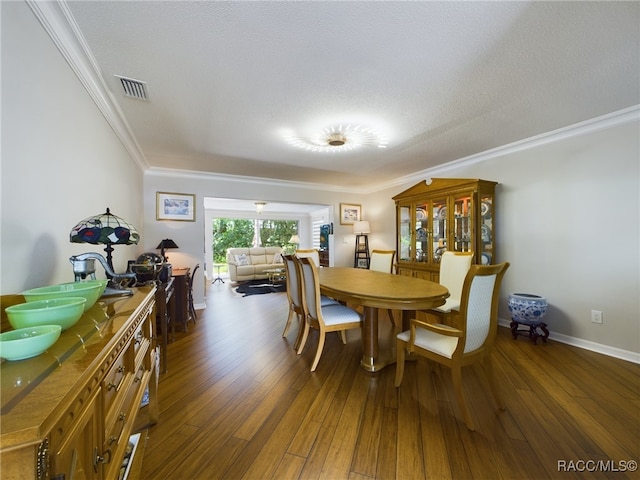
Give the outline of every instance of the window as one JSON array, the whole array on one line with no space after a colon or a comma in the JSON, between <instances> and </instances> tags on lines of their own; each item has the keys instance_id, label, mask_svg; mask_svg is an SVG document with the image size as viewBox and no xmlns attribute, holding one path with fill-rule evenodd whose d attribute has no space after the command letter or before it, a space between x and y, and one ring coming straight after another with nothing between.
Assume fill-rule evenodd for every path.
<instances>
[{"instance_id":1,"label":"window","mask_svg":"<svg viewBox=\"0 0 640 480\"><path fill-rule=\"evenodd\" d=\"M226 263L226 252L228 248L247 248L255 246L279 246L286 250L292 246L289 242L290 238L298 231L298 221L290 220L248 219L214 218L212 222L212 241L213 263Z\"/></svg>"},{"instance_id":2,"label":"window","mask_svg":"<svg viewBox=\"0 0 640 480\"><path fill-rule=\"evenodd\" d=\"M314 219L312 225L312 246L316 249L320 250L320 232L321 226L326 222L321 218L319 219Z\"/></svg>"}]
</instances>

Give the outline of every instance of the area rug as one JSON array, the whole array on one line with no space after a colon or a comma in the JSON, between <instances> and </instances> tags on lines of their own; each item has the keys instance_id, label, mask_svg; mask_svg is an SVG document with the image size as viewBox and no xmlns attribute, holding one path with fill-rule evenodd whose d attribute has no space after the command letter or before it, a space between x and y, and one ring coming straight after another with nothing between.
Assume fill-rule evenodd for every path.
<instances>
[{"instance_id":1,"label":"area rug","mask_svg":"<svg viewBox=\"0 0 640 480\"><path fill-rule=\"evenodd\" d=\"M236 292L246 296L261 294L284 292L286 291L286 284L283 282L271 285L267 280L251 280L253 281L248 281L241 284L236 288Z\"/></svg>"}]
</instances>

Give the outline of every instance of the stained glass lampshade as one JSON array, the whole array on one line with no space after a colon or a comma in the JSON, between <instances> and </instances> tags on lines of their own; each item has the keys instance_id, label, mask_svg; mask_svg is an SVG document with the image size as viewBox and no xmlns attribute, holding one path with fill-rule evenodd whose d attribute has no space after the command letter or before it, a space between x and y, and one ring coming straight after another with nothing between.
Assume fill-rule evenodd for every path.
<instances>
[{"instance_id":1,"label":"stained glass lampshade","mask_svg":"<svg viewBox=\"0 0 640 480\"><path fill-rule=\"evenodd\" d=\"M107 252L107 263L113 271L113 266L111 253L113 249L112 245L117 244L131 245L139 243L140 237L135 227L130 224L121 218L110 213L109 207L105 213L86 218L77 224L70 232L70 241L73 243L87 243L97 245L106 245L105 252Z\"/></svg>"}]
</instances>

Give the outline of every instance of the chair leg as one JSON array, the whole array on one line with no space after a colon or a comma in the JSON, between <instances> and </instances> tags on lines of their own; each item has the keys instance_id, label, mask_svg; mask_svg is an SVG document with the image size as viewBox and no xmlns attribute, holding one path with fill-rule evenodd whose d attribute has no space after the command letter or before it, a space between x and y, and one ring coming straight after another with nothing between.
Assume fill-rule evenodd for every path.
<instances>
[{"instance_id":1,"label":"chair leg","mask_svg":"<svg viewBox=\"0 0 640 480\"><path fill-rule=\"evenodd\" d=\"M396 346L397 354L396 368L395 385L397 387L399 387L401 383L403 378L405 362L406 350L406 342L399 340L397 340L397 348Z\"/></svg>"},{"instance_id":2,"label":"chair leg","mask_svg":"<svg viewBox=\"0 0 640 480\"><path fill-rule=\"evenodd\" d=\"M347 343L346 335L346 331L344 330L340 330L339 334L342 341L342 343L346 345Z\"/></svg>"},{"instance_id":3,"label":"chair leg","mask_svg":"<svg viewBox=\"0 0 640 480\"><path fill-rule=\"evenodd\" d=\"M387 309L387 313L390 321L394 327L396 327L395 318L394 320L393 310L389 309Z\"/></svg>"},{"instance_id":4,"label":"chair leg","mask_svg":"<svg viewBox=\"0 0 640 480\"><path fill-rule=\"evenodd\" d=\"M451 371L455 396L459 407L463 416L466 425L469 430L474 431L475 429L471 416L467 408L464 396L463 390L461 370L461 366L452 366Z\"/></svg>"},{"instance_id":5,"label":"chair leg","mask_svg":"<svg viewBox=\"0 0 640 480\"><path fill-rule=\"evenodd\" d=\"M294 349L297 351L301 343L303 335L304 330L304 326L306 322L304 315L298 314L296 315L298 322L298 331L294 345Z\"/></svg>"},{"instance_id":6,"label":"chair leg","mask_svg":"<svg viewBox=\"0 0 640 480\"><path fill-rule=\"evenodd\" d=\"M325 332L321 330L319 333L319 337L317 350L316 353L311 369L312 373L316 368L322 353L325 341Z\"/></svg>"},{"instance_id":7,"label":"chair leg","mask_svg":"<svg viewBox=\"0 0 640 480\"><path fill-rule=\"evenodd\" d=\"M489 383L491 391L493 395L494 399L500 410L505 410L505 405L503 401L493 375L493 369L491 357L490 355L486 355L484 361L485 373L488 378Z\"/></svg>"},{"instance_id":8,"label":"chair leg","mask_svg":"<svg viewBox=\"0 0 640 480\"><path fill-rule=\"evenodd\" d=\"M286 337L286 336L288 332L295 313L293 309L291 308L290 307L288 318L283 332L282 337Z\"/></svg>"},{"instance_id":9,"label":"chair leg","mask_svg":"<svg viewBox=\"0 0 640 480\"><path fill-rule=\"evenodd\" d=\"M301 336L297 351L297 354L301 354L305 346L307 339L309 331L309 325L305 320L304 324L304 328L302 330L302 336Z\"/></svg>"}]
</instances>

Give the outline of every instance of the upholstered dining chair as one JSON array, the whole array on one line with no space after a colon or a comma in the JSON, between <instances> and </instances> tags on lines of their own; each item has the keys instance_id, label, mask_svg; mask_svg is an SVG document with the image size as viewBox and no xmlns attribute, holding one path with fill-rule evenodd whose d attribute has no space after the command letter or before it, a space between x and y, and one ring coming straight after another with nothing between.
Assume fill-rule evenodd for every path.
<instances>
[{"instance_id":1,"label":"upholstered dining chair","mask_svg":"<svg viewBox=\"0 0 640 480\"><path fill-rule=\"evenodd\" d=\"M379 250L375 249L371 252L369 268L371 270L389 273L393 273L394 261L396 252L393 250ZM387 308L387 313L392 325L396 325L393 315L393 311Z\"/></svg>"},{"instance_id":2,"label":"upholstered dining chair","mask_svg":"<svg viewBox=\"0 0 640 480\"><path fill-rule=\"evenodd\" d=\"M302 283L301 272L298 258L293 255L283 255L286 277L286 289L289 305L289 312L286 324L282 336L285 337L288 333L294 317L298 319L299 329L294 347L297 351L303 330L304 312L302 301ZM339 303L332 298L321 295L321 307Z\"/></svg>"},{"instance_id":3,"label":"upholstered dining chair","mask_svg":"<svg viewBox=\"0 0 640 480\"><path fill-rule=\"evenodd\" d=\"M388 273L393 273L393 263L395 256L395 250L379 250L375 249L371 252L369 269Z\"/></svg>"},{"instance_id":4,"label":"upholstered dining chair","mask_svg":"<svg viewBox=\"0 0 640 480\"><path fill-rule=\"evenodd\" d=\"M287 321L282 336L284 337L287 335L294 317L297 318L301 332L302 325L301 325L304 313L302 302L301 280L298 274L298 269L295 264L296 258L292 255L283 255L286 278L286 292L289 305L289 311ZM295 346L297 349L297 340Z\"/></svg>"},{"instance_id":5,"label":"upholstered dining chair","mask_svg":"<svg viewBox=\"0 0 640 480\"><path fill-rule=\"evenodd\" d=\"M353 309L339 303L322 306L321 301L320 287L318 277L318 268L311 258L298 258L301 271L303 293L302 298L305 322L301 340L296 353L301 354L304 349L311 327L319 331L318 345L311 369L312 373L316 369L324 347L326 333L331 332L339 332L343 343L346 344L346 330L361 327L362 315Z\"/></svg>"},{"instance_id":6,"label":"upholstered dining chair","mask_svg":"<svg viewBox=\"0 0 640 480\"><path fill-rule=\"evenodd\" d=\"M316 266L319 268L320 266L319 251L316 249L299 249L295 251L295 255L299 258L312 258L314 261Z\"/></svg>"},{"instance_id":7,"label":"upholstered dining chair","mask_svg":"<svg viewBox=\"0 0 640 480\"><path fill-rule=\"evenodd\" d=\"M491 353L497 330L497 316L500 288L503 277L510 264L506 262L496 265L474 265L470 267L463 284L460 309L456 314L459 318L456 323L457 328L441 324L432 324L416 319L411 320L410 329L397 335L397 359L395 384L398 388L403 380L405 356L407 351L427 358L451 369L455 397L468 430L474 430L475 426L464 398L461 372L462 367L477 363L481 363L488 378L491 391L499 408L504 409L492 372Z\"/></svg>"},{"instance_id":8,"label":"upholstered dining chair","mask_svg":"<svg viewBox=\"0 0 640 480\"><path fill-rule=\"evenodd\" d=\"M458 311L460 307L463 283L472 263L474 252L464 252L446 251L442 254L439 275L439 283L444 286L449 290L450 295L446 300L445 304L434 308L428 311L440 318L443 323L450 324L452 312Z\"/></svg>"}]
</instances>

